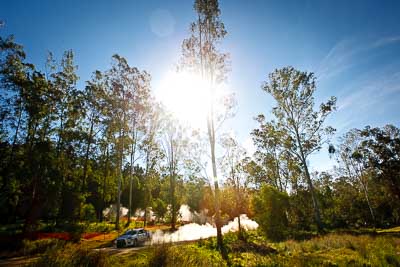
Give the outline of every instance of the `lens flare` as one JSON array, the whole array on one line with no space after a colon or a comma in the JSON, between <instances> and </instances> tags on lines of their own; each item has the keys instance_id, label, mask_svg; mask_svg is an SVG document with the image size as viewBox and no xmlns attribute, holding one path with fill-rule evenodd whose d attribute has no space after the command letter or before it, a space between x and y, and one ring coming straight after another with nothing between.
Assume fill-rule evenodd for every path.
<instances>
[{"instance_id":1,"label":"lens flare","mask_svg":"<svg viewBox=\"0 0 400 267\"><path fill-rule=\"evenodd\" d=\"M168 111L172 112L179 120L196 128L202 128L206 126L207 113L208 111L211 99L209 94L210 90L206 82L198 75L187 72L168 72L162 80L159 87L157 89L156 96L164 105Z\"/></svg>"}]
</instances>

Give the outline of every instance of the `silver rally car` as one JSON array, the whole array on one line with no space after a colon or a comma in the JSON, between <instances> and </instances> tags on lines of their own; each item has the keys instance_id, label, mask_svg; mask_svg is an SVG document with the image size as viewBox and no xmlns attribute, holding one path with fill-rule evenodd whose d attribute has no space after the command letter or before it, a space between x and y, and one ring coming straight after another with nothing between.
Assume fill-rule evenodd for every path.
<instances>
[{"instance_id":1,"label":"silver rally car","mask_svg":"<svg viewBox=\"0 0 400 267\"><path fill-rule=\"evenodd\" d=\"M150 232L142 228L137 228L139 229L128 229L123 235L119 236L116 240L116 247L119 248L130 246L136 246L140 243L142 243L150 239Z\"/></svg>"}]
</instances>

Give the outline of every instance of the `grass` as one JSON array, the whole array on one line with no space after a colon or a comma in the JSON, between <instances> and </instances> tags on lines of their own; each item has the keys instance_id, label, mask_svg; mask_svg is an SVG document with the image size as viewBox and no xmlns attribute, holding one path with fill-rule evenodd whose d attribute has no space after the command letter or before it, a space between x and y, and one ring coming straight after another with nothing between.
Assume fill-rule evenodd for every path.
<instances>
[{"instance_id":1,"label":"grass","mask_svg":"<svg viewBox=\"0 0 400 267\"><path fill-rule=\"evenodd\" d=\"M122 223L120 231L114 230L115 225L111 223L79 223L71 228L71 225L67 225L56 227L52 224L48 224L40 223L39 229L44 232L36 232L30 237L37 240L31 240L27 239L19 232L22 224L5 225L0 227L0 259L14 258L23 256L28 257L39 256L56 243L68 242L72 241L88 250L113 246L113 242L118 235L123 233L126 229L131 228L143 227L143 222L139 221L132 221L129 225ZM170 225L165 225L160 224L145 228L152 231L159 229L166 230L170 230Z\"/></svg>"},{"instance_id":2,"label":"grass","mask_svg":"<svg viewBox=\"0 0 400 267\"><path fill-rule=\"evenodd\" d=\"M211 238L194 242L179 244L163 244L138 250L122 250L117 253L92 249L110 245L110 239L105 239L100 236L91 241L85 241L76 244L69 242L50 240L24 241L24 255L40 255L39 259L30 266L146 266L277 266L400 266L400 238L392 234L377 235L338 233L331 233L302 241L290 240L274 243L268 241L263 235L256 231L252 231L245 234L244 239L238 239L236 234L232 233L224 235L225 258L216 249L216 238ZM114 234L108 238L114 238Z\"/></svg>"},{"instance_id":3,"label":"grass","mask_svg":"<svg viewBox=\"0 0 400 267\"><path fill-rule=\"evenodd\" d=\"M82 246L71 243L67 243L60 247L53 247L46 250L37 261L31 263L30 266L36 266L40 267L43 266L54 267L58 266L62 267L77 266L98 266L100 267L113 266L113 258L101 250L94 250L88 249Z\"/></svg>"},{"instance_id":4,"label":"grass","mask_svg":"<svg viewBox=\"0 0 400 267\"><path fill-rule=\"evenodd\" d=\"M221 254L214 250L210 249L206 249L199 247L196 243L192 244L176 245L167 243L163 244L160 244L153 247L129 253L123 253L112 257L113 266L158 266L205 266L209 267L216 266L227 266L227 262L222 258Z\"/></svg>"},{"instance_id":5,"label":"grass","mask_svg":"<svg viewBox=\"0 0 400 267\"><path fill-rule=\"evenodd\" d=\"M400 239L398 238L383 236L374 237L365 235L357 236L345 234L328 234L328 235L301 242L292 241L288 241L276 244L279 253L274 262L282 263L280 266L336 266L400 266Z\"/></svg>"},{"instance_id":6,"label":"grass","mask_svg":"<svg viewBox=\"0 0 400 267\"><path fill-rule=\"evenodd\" d=\"M377 230L378 233L400 233L400 226L399 226L397 227L396 227L388 229Z\"/></svg>"},{"instance_id":7,"label":"grass","mask_svg":"<svg viewBox=\"0 0 400 267\"><path fill-rule=\"evenodd\" d=\"M216 250L216 238L198 241L197 243L174 246L164 245L131 256L120 262L116 266L158 266L400 266L400 239L396 237L386 236L355 235L345 234L329 234L302 241L289 240L284 242L271 243L256 232L249 232L244 240L239 240L235 234L226 234L224 239L227 255L225 261Z\"/></svg>"}]
</instances>

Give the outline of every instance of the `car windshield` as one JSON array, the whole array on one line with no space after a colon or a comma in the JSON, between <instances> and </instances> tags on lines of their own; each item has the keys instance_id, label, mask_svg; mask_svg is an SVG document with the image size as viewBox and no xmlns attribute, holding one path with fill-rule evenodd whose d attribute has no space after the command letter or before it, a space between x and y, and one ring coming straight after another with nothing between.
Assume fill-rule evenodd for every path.
<instances>
[{"instance_id":1,"label":"car windshield","mask_svg":"<svg viewBox=\"0 0 400 267\"><path fill-rule=\"evenodd\" d=\"M125 232L125 235L134 235L138 232L135 230L129 230Z\"/></svg>"}]
</instances>

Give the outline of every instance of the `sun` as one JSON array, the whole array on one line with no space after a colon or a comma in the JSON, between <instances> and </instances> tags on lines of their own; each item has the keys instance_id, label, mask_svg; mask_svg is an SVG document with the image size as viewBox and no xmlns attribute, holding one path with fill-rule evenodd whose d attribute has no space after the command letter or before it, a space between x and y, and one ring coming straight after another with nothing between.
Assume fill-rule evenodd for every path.
<instances>
[{"instance_id":1,"label":"sun","mask_svg":"<svg viewBox=\"0 0 400 267\"><path fill-rule=\"evenodd\" d=\"M169 71L164 76L156 90L156 96L166 108L170 112L178 119L182 122L190 125L195 128L201 128L206 127L207 115L210 105L210 90L206 82L198 75L188 72L177 72Z\"/></svg>"}]
</instances>

